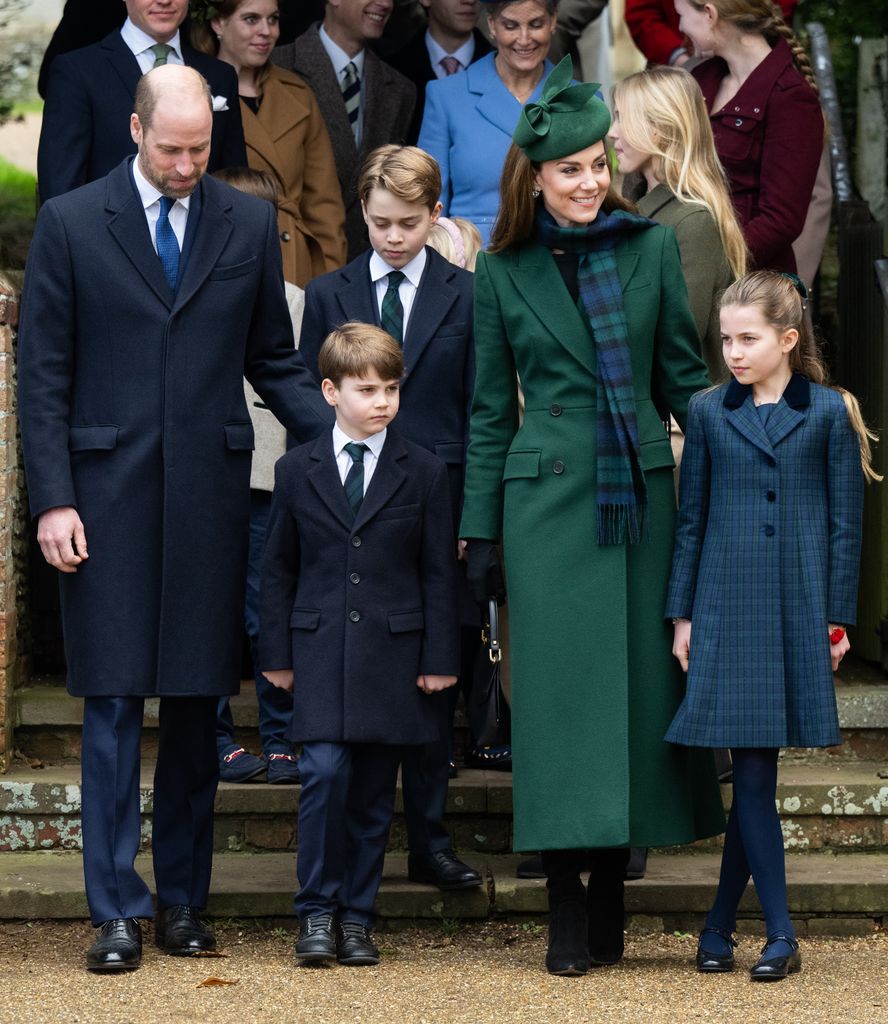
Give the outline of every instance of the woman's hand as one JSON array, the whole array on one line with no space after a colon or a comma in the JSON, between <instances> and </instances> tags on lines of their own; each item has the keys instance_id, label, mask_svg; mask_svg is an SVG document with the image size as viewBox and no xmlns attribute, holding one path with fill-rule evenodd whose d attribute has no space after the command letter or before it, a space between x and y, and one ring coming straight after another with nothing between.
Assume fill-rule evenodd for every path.
<instances>
[{"instance_id":1,"label":"woman's hand","mask_svg":"<svg viewBox=\"0 0 888 1024\"><path fill-rule=\"evenodd\" d=\"M830 645L830 649L832 665L832 670L836 671L844 656L850 649L850 643L846 631L838 642ZM829 623L828 628L830 635L836 628L843 628Z\"/></svg>"},{"instance_id":2,"label":"woman's hand","mask_svg":"<svg viewBox=\"0 0 888 1024\"><path fill-rule=\"evenodd\" d=\"M417 686L425 693L429 694L439 692L453 686L457 683L458 677L454 676L431 675L430 674L417 676Z\"/></svg>"},{"instance_id":3,"label":"woman's hand","mask_svg":"<svg viewBox=\"0 0 888 1024\"><path fill-rule=\"evenodd\" d=\"M672 652L679 662L683 671L688 672L690 647L691 629L691 621L687 619L678 619L674 625L674 639Z\"/></svg>"},{"instance_id":4,"label":"woman's hand","mask_svg":"<svg viewBox=\"0 0 888 1024\"><path fill-rule=\"evenodd\" d=\"M293 687L293 669L275 670L263 671L264 677L274 686L285 691L292 691Z\"/></svg>"}]
</instances>

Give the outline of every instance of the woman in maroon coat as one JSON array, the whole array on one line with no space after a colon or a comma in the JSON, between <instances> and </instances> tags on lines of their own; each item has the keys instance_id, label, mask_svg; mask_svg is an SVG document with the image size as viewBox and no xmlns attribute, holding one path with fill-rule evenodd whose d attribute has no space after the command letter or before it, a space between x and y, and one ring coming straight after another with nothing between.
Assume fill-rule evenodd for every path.
<instances>
[{"instance_id":1,"label":"woman in maroon coat","mask_svg":"<svg viewBox=\"0 0 888 1024\"><path fill-rule=\"evenodd\" d=\"M718 153L729 179L734 204L755 268L792 272L797 269L791 245L803 229L823 148L824 123L809 61L794 36L770 0L713 0L704 4L689 0L674 0L682 31L692 40L697 51L714 54L692 71L705 95Z\"/></svg>"}]
</instances>

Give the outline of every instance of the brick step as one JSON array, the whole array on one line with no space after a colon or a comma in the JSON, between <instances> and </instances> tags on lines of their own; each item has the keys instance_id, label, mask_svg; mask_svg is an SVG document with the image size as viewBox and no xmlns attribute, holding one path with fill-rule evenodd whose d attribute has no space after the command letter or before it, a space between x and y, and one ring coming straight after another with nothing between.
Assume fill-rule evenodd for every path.
<instances>
[{"instance_id":1,"label":"brick step","mask_svg":"<svg viewBox=\"0 0 888 1024\"><path fill-rule=\"evenodd\" d=\"M851 850L888 851L888 779L883 764L836 761L827 765L784 762L780 771L777 798L787 850ZM0 777L0 851L20 852L80 848L80 778L78 766L67 765L36 770L21 766ZM296 815L300 791L299 786L239 785L222 783L216 797L215 850L257 852L296 850ZM511 774L464 769L450 784L446 820L457 850L499 855L512 849L512 801ZM148 847L152 806L152 765L143 764L141 803L144 843ZM400 790L389 847L394 851L407 848ZM719 839L696 845L695 849L718 849ZM730 786L722 787L726 807L731 799ZM657 799L654 785L650 799Z\"/></svg>"},{"instance_id":2,"label":"brick step","mask_svg":"<svg viewBox=\"0 0 888 1024\"><path fill-rule=\"evenodd\" d=\"M820 853L787 857L788 896L790 909L800 935L869 933L888 917L888 853ZM447 921L485 918L494 915L516 917L545 915L548 904L544 880L522 880L515 878L516 855L468 855L467 860L485 875L486 884L473 890L446 893L407 881L405 856L389 855L377 906L383 923L393 926L420 920ZM645 879L626 884L626 901L629 931L696 931L711 903L717 879L719 858L715 853L652 854ZM54 850L0 858L0 919L74 919L87 917L80 854ZM216 855L208 914L224 918L291 918L295 879L293 855L286 853L225 853ZM751 885L741 904L741 916L748 922L740 930L760 930L758 905ZM141 853L136 865L154 890L150 856Z\"/></svg>"}]
</instances>

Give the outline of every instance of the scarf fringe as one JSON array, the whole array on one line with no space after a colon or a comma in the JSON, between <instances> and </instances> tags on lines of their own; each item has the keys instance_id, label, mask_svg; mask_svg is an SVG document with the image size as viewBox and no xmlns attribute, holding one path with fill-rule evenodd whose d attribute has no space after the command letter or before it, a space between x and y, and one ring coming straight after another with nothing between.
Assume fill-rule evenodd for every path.
<instances>
[{"instance_id":1,"label":"scarf fringe","mask_svg":"<svg viewBox=\"0 0 888 1024\"><path fill-rule=\"evenodd\" d=\"M598 505L598 518L597 541L599 546L621 545L625 543L636 544L649 540L649 524L646 501L633 503L612 503Z\"/></svg>"}]
</instances>

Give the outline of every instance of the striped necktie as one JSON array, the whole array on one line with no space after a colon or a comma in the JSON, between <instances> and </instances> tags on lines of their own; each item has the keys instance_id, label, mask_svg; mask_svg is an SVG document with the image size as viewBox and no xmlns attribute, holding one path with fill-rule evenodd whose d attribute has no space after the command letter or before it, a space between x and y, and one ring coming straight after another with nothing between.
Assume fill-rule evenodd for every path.
<instances>
[{"instance_id":1,"label":"striped necktie","mask_svg":"<svg viewBox=\"0 0 888 1024\"><path fill-rule=\"evenodd\" d=\"M346 112L353 134L357 136L360 105L360 81L355 63L350 61L343 71L341 87Z\"/></svg>"},{"instance_id":2,"label":"striped necktie","mask_svg":"<svg viewBox=\"0 0 888 1024\"><path fill-rule=\"evenodd\" d=\"M180 251L178 242L169 220L169 211L175 201L168 196L160 196L160 213L156 227L155 239L157 252L162 264L164 272L171 289L175 291L178 277L180 258Z\"/></svg>"},{"instance_id":3,"label":"striped necktie","mask_svg":"<svg viewBox=\"0 0 888 1024\"><path fill-rule=\"evenodd\" d=\"M165 43L157 43L148 48L155 54L154 68L167 64L169 55L173 51L173 47Z\"/></svg>"},{"instance_id":4,"label":"striped necktie","mask_svg":"<svg viewBox=\"0 0 888 1024\"><path fill-rule=\"evenodd\" d=\"M381 309L381 327L386 331L403 347L403 328L404 312L399 293L400 284L405 280L406 276L402 271L391 271L388 275L388 287L383 299Z\"/></svg>"},{"instance_id":5,"label":"striped necktie","mask_svg":"<svg viewBox=\"0 0 888 1024\"><path fill-rule=\"evenodd\" d=\"M350 442L344 445L344 449L352 459L352 464L348 471L344 483L345 494L354 519L364 498L364 453L370 449L364 443Z\"/></svg>"}]
</instances>

